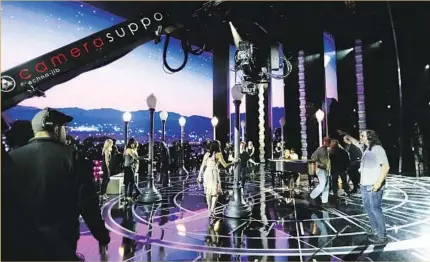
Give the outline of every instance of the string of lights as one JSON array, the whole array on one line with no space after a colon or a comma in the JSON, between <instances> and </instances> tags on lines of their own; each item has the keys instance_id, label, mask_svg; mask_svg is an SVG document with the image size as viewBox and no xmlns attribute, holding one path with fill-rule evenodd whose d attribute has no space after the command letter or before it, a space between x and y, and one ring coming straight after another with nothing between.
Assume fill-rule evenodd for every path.
<instances>
[{"instance_id":1,"label":"string of lights","mask_svg":"<svg viewBox=\"0 0 430 262\"><path fill-rule=\"evenodd\" d=\"M307 159L308 154L307 149L307 131L306 104L306 96L305 73L305 66L304 51L300 50L298 55L299 81L299 93L300 111L300 115L301 137L301 143L302 147L301 149L302 159Z\"/></svg>"},{"instance_id":2,"label":"string of lights","mask_svg":"<svg viewBox=\"0 0 430 262\"><path fill-rule=\"evenodd\" d=\"M362 41L358 39L355 42L355 48L356 74L356 83L357 93L358 115L359 132L366 130L366 121L365 102L364 85L363 64L362 45Z\"/></svg>"}]
</instances>

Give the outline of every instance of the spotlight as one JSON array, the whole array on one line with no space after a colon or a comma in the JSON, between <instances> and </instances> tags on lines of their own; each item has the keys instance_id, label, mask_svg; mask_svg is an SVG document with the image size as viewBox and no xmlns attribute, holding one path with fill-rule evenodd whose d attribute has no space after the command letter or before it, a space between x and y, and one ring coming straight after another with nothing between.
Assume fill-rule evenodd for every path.
<instances>
[{"instance_id":1,"label":"spotlight","mask_svg":"<svg viewBox=\"0 0 430 262\"><path fill-rule=\"evenodd\" d=\"M377 42L380 44L382 44L384 42L381 40Z\"/></svg>"},{"instance_id":2,"label":"spotlight","mask_svg":"<svg viewBox=\"0 0 430 262\"><path fill-rule=\"evenodd\" d=\"M425 67L425 68L427 71L430 67L430 65L428 63Z\"/></svg>"}]
</instances>

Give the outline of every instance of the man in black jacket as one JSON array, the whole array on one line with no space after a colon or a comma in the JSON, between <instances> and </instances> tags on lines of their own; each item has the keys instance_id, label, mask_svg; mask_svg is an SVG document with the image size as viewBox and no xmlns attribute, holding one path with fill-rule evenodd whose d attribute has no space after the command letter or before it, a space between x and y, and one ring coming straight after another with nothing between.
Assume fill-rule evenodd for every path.
<instances>
[{"instance_id":1,"label":"man in black jacket","mask_svg":"<svg viewBox=\"0 0 430 262\"><path fill-rule=\"evenodd\" d=\"M348 174L352 182L354 187L353 188L352 193L357 193L360 187L359 188L360 179L360 175L359 171L362 154L361 150L351 142L347 136L344 136L345 150L349 153L350 159L350 164L348 170Z\"/></svg>"},{"instance_id":2,"label":"man in black jacket","mask_svg":"<svg viewBox=\"0 0 430 262\"><path fill-rule=\"evenodd\" d=\"M20 208L26 210L30 224L34 225L35 229L51 246L50 254L38 254L38 259L51 260L69 260L76 254L77 242L80 236L79 227L79 216L82 216L94 237L98 240L100 245L105 246L110 242L110 238L101 215L91 171L91 163L78 155L76 150L65 145L66 137L66 126L73 118L53 109L46 108L35 115L32 121L32 126L35 137L26 145L11 152L10 156L15 166L14 173L14 180L20 182L11 184L17 188L13 191L17 192L15 197L19 200ZM28 259L33 261L31 254L27 254Z\"/></svg>"}]
</instances>

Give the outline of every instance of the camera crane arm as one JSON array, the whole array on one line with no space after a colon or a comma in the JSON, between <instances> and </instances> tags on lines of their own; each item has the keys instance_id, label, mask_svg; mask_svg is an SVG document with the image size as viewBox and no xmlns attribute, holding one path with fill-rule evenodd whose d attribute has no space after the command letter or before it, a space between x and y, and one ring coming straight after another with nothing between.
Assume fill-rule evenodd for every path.
<instances>
[{"instance_id":1,"label":"camera crane arm","mask_svg":"<svg viewBox=\"0 0 430 262\"><path fill-rule=\"evenodd\" d=\"M2 112L10 108L15 106L24 100L36 96L44 96L44 92L57 85L65 82L76 77L81 74L106 65L122 57L137 47L151 40L159 41L162 33L169 34L182 26L173 24L169 19L167 12L160 10L151 12L147 12L134 19L128 20L96 33L58 49L24 63L1 73L2 87L2 101L1 108Z\"/></svg>"}]
</instances>

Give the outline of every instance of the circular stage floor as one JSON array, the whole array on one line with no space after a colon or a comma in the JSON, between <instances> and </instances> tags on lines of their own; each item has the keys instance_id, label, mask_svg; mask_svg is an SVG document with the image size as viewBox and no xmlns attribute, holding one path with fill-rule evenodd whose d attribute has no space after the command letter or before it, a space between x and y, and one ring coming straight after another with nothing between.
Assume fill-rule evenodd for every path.
<instances>
[{"instance_id":1,"label":"circular stage floor","mask_svg":"<svg viewBox=\"0 0 430 262\"><path fill-rule=\"evenodd\" d=\"M195 175L172 178L171 187L159 189L163 196L163 200L160 204L123 206L118 197L113 196L101 209L112 239L106 258L100 256L97 243L82 221L81 226L81 238L78 244L78 251L84 255L87 261L107 260L112 261L136 260L141 261L307 261L346 260L350 261L363 260L375 261L380 260L400 261L411 260L426 260L430 255L430 182L429 177L420 179L391 175L388 179L388 185L384 193L383 207L387 225L389 244L382 246L373 246L367 240L365 231L370 225L362 207L360 194L353 195L349 198L342 198L341 204L328 208L309 206L307 185L300 188L292 195L276 186L273 190L270 173L257 174L247 182L244 192L246 200L252 205L252 216L248 219L237 220L222 218L223 208L228 200L231 186L231 176L224 175L223 181L224 195L219 199L214 220L209 217L202 188L197 184Z\"/></svg>"}]
</instances>

